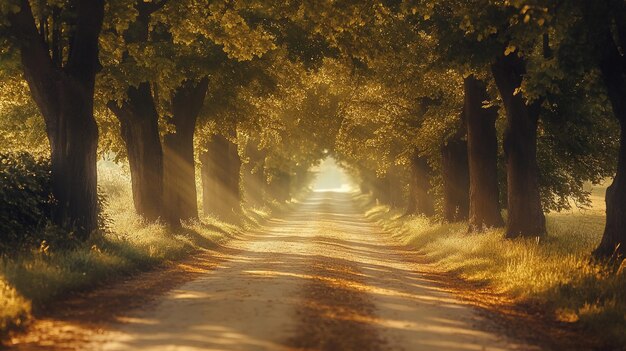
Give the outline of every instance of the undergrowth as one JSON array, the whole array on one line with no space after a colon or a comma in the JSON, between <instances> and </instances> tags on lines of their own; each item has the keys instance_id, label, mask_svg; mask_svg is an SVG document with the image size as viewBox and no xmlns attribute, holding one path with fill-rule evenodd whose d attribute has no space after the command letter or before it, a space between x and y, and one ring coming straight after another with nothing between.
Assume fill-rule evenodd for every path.
<instances>
[{"instance_id":1,"label":"undergrowth","mask_svg":"<svg viewBox=\"0 0 626 351\"><path fill-rule=\"evenodd\" d=\"M424 217L414 216L402 216L401 210L393 210L386 206L368 204L366 215L381 224L398 239L416 250L441 269L451 272L468 281L486 284L496 292L504 293L520 303L533 303L543 307L557 320L578 325L603 339L603 349L626 349L626 262L617 271L592 262L590 254L600 241L604 226L604 211L601 205L588 210L575 210L565 213L547 214L548 237L541 241L534 239L504 240L504 229L490 229L485 232L467 234L467 223L452 224L436 222ZM368 198L361 195L360 202L366 206Z\"/></svg>"}]
</instances>

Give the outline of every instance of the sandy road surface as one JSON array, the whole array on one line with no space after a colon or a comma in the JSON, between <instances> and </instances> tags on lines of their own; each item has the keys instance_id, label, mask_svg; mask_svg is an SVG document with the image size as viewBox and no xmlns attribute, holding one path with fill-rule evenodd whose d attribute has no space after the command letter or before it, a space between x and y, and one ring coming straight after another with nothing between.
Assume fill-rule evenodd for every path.
<instances>
[{"instance_id":1,"label":"sandy road surface","mask_svg":"<svg viewBox=\"0 0 626 351\"><path fill-rule=\"evenodd\" d=\"M249 233L228 245L240 253L202 276L171 291L154 303L132 313L120 323L92 339L89 349L110 351L125 350L269 350L303 349L308 350L475 350L530 349L529 345L517 345L496 333L492 324L463 302L442 290L420 272L419 264L410 262L409 255L375 225L369 222L355 207L351 194L330 192L314 193L286 218L274 221L263 230Z\"/></svg>"}]
</instances>

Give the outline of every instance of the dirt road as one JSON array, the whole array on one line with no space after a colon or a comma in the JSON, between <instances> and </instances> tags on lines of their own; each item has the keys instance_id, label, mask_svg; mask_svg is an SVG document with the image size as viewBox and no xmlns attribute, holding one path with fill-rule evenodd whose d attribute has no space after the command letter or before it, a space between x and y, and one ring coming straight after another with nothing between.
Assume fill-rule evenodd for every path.
<instances>
[{"instance_id":1,"label":"dirt road","mask_svg":"<svg viewBox=\"0 0 626 351\"><path fill-rule=\"evenodd\" d=\"M356 207L349 193L319 192L313 194L285 219L273 221L267 228L245 235L229 244L238 254L221 263L213 270L169 292L156 301L126 316L121 322L94 336L87 349L111 351L124 350L319 350L478 350L530 349L529 345L517 345L494 332L493 324L462 301L441 289L425 275L420 273L424 269L409 259L410 255L375 225L368 221Z\"/></svg>"}]
</instances>

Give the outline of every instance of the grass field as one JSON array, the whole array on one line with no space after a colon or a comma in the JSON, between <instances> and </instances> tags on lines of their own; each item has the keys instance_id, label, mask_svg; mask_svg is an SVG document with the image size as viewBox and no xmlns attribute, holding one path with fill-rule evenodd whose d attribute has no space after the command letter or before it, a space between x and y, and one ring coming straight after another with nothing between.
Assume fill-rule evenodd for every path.
<instances>
[{"instance_id":1,"label":"grass field","mask_svg":"<svg viewBox=\"0 0 626 351\"><path fill-rule=\"evenodd\" d=\"M604 188L595 186L592 190L593 208L584 210L580 209L547 215L548 238L540 242L534 239L518 240L503 240L504 231L500 229L493 229L481 234L467 234L467 223L448 224L436 223L424 217L402 217L400 210L391 210L385 206L370 205L366 216L377 221L404 243L414 248L442 269L452 272L469 281L488 284L493 290L507 294L517 301L537 303L543 306L558 320L565 322L578 323L584 328L606 340L606 348L626 348L626 269L622 266L616 273L590 262L590 253L600 241L604 225ZM364 203L368 200L362 197Z\"/></svg>"},{"instance_id":2,"label":"grass field","mask_svg":"<svg viewBox=\"0 0 626 351\"><path fill-rule=\"evenodd\" d=\"M129 179L118 167L111 163L101 162L99 166L99 184L101 192L105 194L107 201L104 211L109 220L109 231L95 235L87 242L69 250L53 250L44 244L37 250L17 255L6 255L0 258L0 335L10 329L24 324L29 320L33 306L37 307L52 302L56 298L68 292L92 287L117 277L141 270L145 270L165 262L182 258L196 251L226 240L247 226L254 226L259 221L269 216L268 212L260 210L246 210L245 222L239 226L230 225L207 217L201 221L186 223L179 232L173 233L163 225L156 223L146 223L132 211L132 196Z\"/></svg>"}]
</instances>

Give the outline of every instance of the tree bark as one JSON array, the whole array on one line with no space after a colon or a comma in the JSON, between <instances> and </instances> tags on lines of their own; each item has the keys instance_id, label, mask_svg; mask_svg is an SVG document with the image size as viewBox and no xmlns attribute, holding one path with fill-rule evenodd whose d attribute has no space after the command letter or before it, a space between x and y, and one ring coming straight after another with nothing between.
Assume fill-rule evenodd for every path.
<instances>
[{"instance_id":1,"label":"tree bark","mask_svg":"<svg viewBox=\"0 0 626 351\"><path fill-rule=\"evenodd\" d=\"M125 101L120 105L115 101L111 101L106 105L118 118L121 128L121 136L125 143L130 169L134 205L137 213L150 221L163 217L162 208L163 182L163 154L158 125L159 117L150 84L146 81L141 83L136 87L131 86L127 89ZM149 40L149 28L150 16L164 5L166 1L147 3L141 0L137 0L135 4L137 15L134 21L124 33L126 43L144 43ZM133 61L126 52L123 60L129 62Z\"/></svg>"},{"instance_id":2,"label":"tree bark","mask_svg":"<svg viewBox=\"0 0 626 351\"><path fill-rule=\"evenodd\" d=\"M443 197L443 216L446 221L452 222L467 220L469 211L469 176L468 159L467 142L461 138L465 133L464 125L447 143L443 145L441 150L442 156ZM465 120L462 114L461 119Z\"/></svg>"},{"instance_id":3,"label":"tree bark","mask_svg":"<svg viewBox=\"0 0 626 351\"><path fill-rule=\"evenodd\" d=\"M203 209L205 214L211 214L216 216L221 219L228 221L234 221L238 219L241 213L240 177L241 171L241 162L239 155L237 146L222 135L214 135L208 145L207 151L200 154L203 195Z\"/></svg>"},{"instance_id":4,"label":"tree bark","mask_svg":"<svg viewBox=\"0 0 626 351\"><path fill-rule=\"evenodd\" d=\"M180 226L181 220L198 218L197 194L196 189L193 139L197 117L201 110L208 87L208 79L204 78L198 83L188 81L176 90L172 99L172 115L169 122L175 127L175 131L165 135L163 144L164 164L164 200L166 222L171 226Z\"/></svg>"},{"instance_id":5,"label":"tree bark","mask_svg":"<svg viewBox=\"0 0 626 351\"><path fill-rule=\"evenodd\" d=\"M250 205L258 206L263 204L264 192L267 183L264 171L265 157L265 152L258 149L256 145L251 141L246 142L245 157L246 162L242 166L242 185L244 202Z\"/></svg>"},{"instance_id":6,"label":"tree bark","mask_svg":"<svg viewBox=\"0 0 626 351\"><path fill-rule=\"evenodd\" d=\"M386 177L379 177L374 175L371 181L372 191L375 199L380 203L389 205L390 201L390 195L388 191L390 186L389 183L389 179Z\"/></svg>"},{"instance_id":7,"label":"tree bark","mask_svg":"<svg viewBox=\"0 0 626 351\"><path fill-rule=\"evenodd\" d=\"M28 0L20 0L20 11L9 16L9 23L18 41L25 78L29 85L31 93L45 120L47 134L51 147L52 181L52 192L56 202L53 218L55 223L63 228L74 232L77 237L85 240L92 231L98 229L97 172L96 165L97 157L98 131L93 112L95 76L100 68L98 57L98 41L104 14L104 0L85 0L77 1L76 12L76 26L70 42L69 56L65 67L61 67L53 60L45 43L37 31L34 18Z\"/></svg>"},{"instance_id":8,"label":"tree bark","mask_svg":"<svg viewBox=\"0 0 626 351\"><path fill-rule=\"evenodd\" d=\"M411 172L409 187L409 199L407 211L407 214L413 214L431 216L435 214L434 205L434 201L433 197L430 193L431 187L431 169L425 158L420 156L418 150L415 150L411 158L410 168Z\"/></svg>"},{"instance_id":9,"label":"tree bark","mask_svg":"<svg viewBox=\"0 0 626 351\"><path fill-rule=\"evenodd\" d=\"M75 231L78 237L86 239L90 233L98 228L97 171L97 156L98 130L93 114L93 100L81 99L84 91L73 79L69 78L65 83L61 83L58 89L60 107L55 131L48 135L51 147L52 183L52 192L56 201L55 222L63 228Z\"/></svg>"},{"instance_id":10,"label":"tree bark","mask_svg":"<svg viewBox=\"0 0 626 351\"><path fill-rule=\"evenodd\" d=\"M268 194L274 199L280 202L285 202L291 200L291 175L284 171L275 171L269 182L268 187Z\"/></svg>"},{"instance_id":11,"label":"tree bark","mask_svg":"<svg viewBox=\"0 0 626 351\"><path fill-rule=\"evenodd\" d=\"M392 207L399 208L407 205L404 199L402 188L402 183L398 174L396 167L394 165L388 172L386 176L388 180L388 184L387 192L389 195L389 205Z\"/></svg>"},{"instance_id":12,"label":"tree bark","mask_svg":"<svg viewBox=\"0 0 626 351\"><path fill-rule=\"evenodd\" d=\"M525 72L525 62L515 52L507 56L500 56L492 66L492 71L506 111L507 119L507 125L504 137L504 149L507 162L507 177L508 215L506 233L506 237L510 238L521 237L540 237L546 235L545 218L541 204L538 177L537 152L537 131L540 103L536 102L528 106L522 93L516 91L521 85L523 76Z\"/></svg>"},{"instance_id":13,"label":"tree bark","mask_svg":"<svg viewBox=\"0 0 626 351\"><path fill-rule=\"evenodd\" d=\"M500 208L497 169L497 161L498 145L495 124L498 115L496 107L483 108L483 101L488 101L489 97L484 83L471 76L464 80L464 111L467 130L467 146L470 184L469 189L469 231L480 230L486 227L500 227L504 226Z\"/></svg>"},{"instance_id":14,"label":"tree bark","mask_svg":"<svg viewBox=\"0 0 626 351\"><path fill-rule=\"evenodd\" d=\"M109 109L114 113L120 122L122 138L125 143L130 169L134 204L136 212L148 220L155 220L162 216L163 172L163 153L159 136L158 115L149 83L145 82L136 87L129 87L127 94L127 100L120 107L114 101L108 104Z\"/></svg>"},{"instance_id":15,"label":"tree bark","mask_svg":"<svg viewBox=\"0 0 626 351\"><path fill-rule=\"evenodd\" d=\"M359 168L359 176L361 181L359 187L360 185L360 191L364 194L371 194L375 197L376 196L375 192L376 190L374 185L374 181L376 178L374 174L370 171L364 168Z\"/></svg>"},{"instance_id":16,"label":"tree bark","mask_svg":"<svg viewBox=\"0 0 626 351\"><path fill-rule=\"evenodd\" d=\"M613 111L614 115L618 120L620 125L620 144L617 171L612 183L606 190L606 224L601 242L594 252L594 256L598 258L608 258L621 261L626 255L626 128L626 63L619 51L613 44L613 39L609 38L606 43L611 43L610 50L608 47L604 59L600 65L602 76Z\"/></svg>"}]
</instances>

